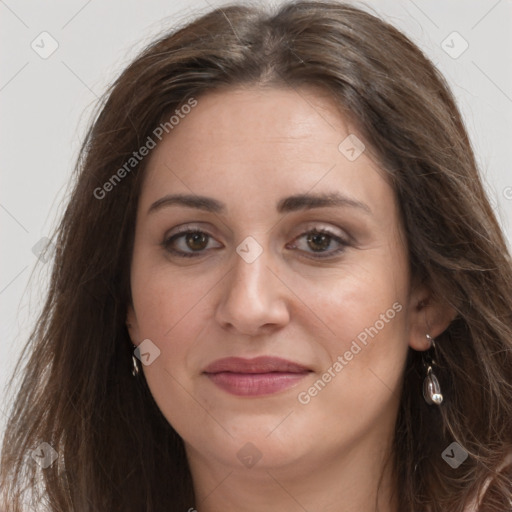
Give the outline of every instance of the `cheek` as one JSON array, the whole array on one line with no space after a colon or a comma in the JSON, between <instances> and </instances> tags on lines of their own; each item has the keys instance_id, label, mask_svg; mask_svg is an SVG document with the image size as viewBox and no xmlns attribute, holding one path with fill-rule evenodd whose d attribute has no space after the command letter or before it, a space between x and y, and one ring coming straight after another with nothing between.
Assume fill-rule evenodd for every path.
<instances>
[{"instance_id":1,"label":"cheek","mask_svg":"<svg viewBox=\"0 0 512 512\"><path fill-rule=\"evenodd\" d=\"M302 389L304 401L316 402L311 409L321 416L326 409L337 418L356 415L371 415L380 414L382 404L389 404L390 397L399 396L402 372L408 350L407 321L408 277L405 253L398 245L375 248L365 254L358 255L357 262L347 262L347 267L321 282L309 284L309 291L305 285L301 293L309 295L309 300L313 310L321 317L324 335L317 346L324 352L325 368L319 377L322 381L310 388ZM365 412L361 413L361 404L365 404ZM314 317L309 311L308 319Z\"/></svg>"},{"instance_id":2,"label":"cheek","mask_svg":"<svg viewBox=\"0 0 512 512\"><path fill-rule=\"evenodd\" d=\"M395 282L384 279L363 280L355 273L349 277L340 279L328 292L317 296L314 304L329 326L329 333L317 345L317 351L323 352L326 363L313 380L296 390L296 402L297 424L311 426L324 432L326 437L339 446L350 444L375 428L382 430L391 429L399 402L403 370L408 349L407 341L405 293L397 293ZM286 435L284 430L278 434Z\"/></svg>"},{"instance_id":3,"label":"cheek","mask_svg":"<svg viewBox=\"0 0 512 512\"><path fill-rule=\"evenodd\" d=\"M174 396L173 401L189 402L191 397L184 396L178 399L182 390L179 384L186 385L192 375L198 371L191 363L190 356L201 350L200 341L207 339L207 331L212 328L212 313L209 298L221 276L214 272L205 272L202 276L190 268L173 268L170 263L163 258L155 262L155 256L142 252L135 254L132 269L132 288L133 302L137 320L139 341L149 339L158 347L160 354L151 364L143 367L146 379L154 397L162 410L168 415L169 410L168 396Z\"/></svg>"},{"instance_id":4,"label":"cheek","mask_svg":"<svg viewBox=\"0 0 512 512\"><path fill-rule=\"evenodd\" d=\"M378 345L388 350L392 349L391 345L402 345L401 341L405 341L406 314L405 309L408 298L408 277L403 253L395 247L382 247L370 250L366 253L357 253L339 269L334 270L330 275L323 275L321 279L296 280L292 285L299 296L304 298L304 303L310 307L304 310L304 325L308 322L307 318L316 318L321 331L325 336L324 346L332 359L350 349L352 341L358 339L363 344L378 340Z\"/></svg>"},{"instance_id":5,"label":"cheek","mask_svg":"<svg viewBox=\"0 0 512 512\"><path fill-rule=\"evenodd\" d=\"M144 375L155 401L169 423L180 433L186 433L197 417L203 413L203 409L194 398L190 383L191 374L198 370L188 363L190 354L202 349L198 344L205 336L203 331L210 326L207 316L205 295L209 289L192 279L180 277L173 273L153 268L151 272L141 272L134 278L133 296L141 340L146 339L153 341L160 351L159 355L149 366L143 366Z\"/></svg>"},{"instance_id":6,"label":"cheek","mask_svg":"<svg viewBox=\"0 0 512 512\"><path fill-rule=\"evenodd\" d=\"M204 326L202 316L206 302L205 297L206 293L205 286L190 280L176 279L164 273L154 273L141 280L142 286L134 288L133 298L141 339L148 338L155 342L162 351L169 351L176 352L186 347L190 341L195 339Z\"/></svg>"},{"instance_id":7,"label":"cheek","mask_svg":"<svg viewBox=\"0 0 512 512\"><path fill-rule=\"evenodd\" d=\"M174 336L174 331L180 328L184 323L190 326L194 325L197 312L203 299L216 282L215 276L205 273L199 277L192 267L179 267L169 261L166 257L163 250L155 250L154 246L147 241L139 240L135 245L131 274L131 285L133 302L141 337L153 337L163 343Z\"/></svg>"}]
</instances>

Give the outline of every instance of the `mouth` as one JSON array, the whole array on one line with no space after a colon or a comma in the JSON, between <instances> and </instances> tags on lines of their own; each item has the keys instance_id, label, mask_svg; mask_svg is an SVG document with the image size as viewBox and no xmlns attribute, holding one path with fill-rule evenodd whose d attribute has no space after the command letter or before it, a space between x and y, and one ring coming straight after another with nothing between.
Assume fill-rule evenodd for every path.
<instances>
[{"instance_id":1,"label":"mouth","mask_svg":"<svg viewBox=\"0 0 512 512\"><path fill-rule=\"evenodd\" d=\"M312 370L300 364L290 361L275 357L264 356L250 359L234 357L226 358L215 361L206 367L203 372L216 386L231 394L239 396L258 396L274 394L294 386L309 374Z\"/></svg>"}]
</instances>

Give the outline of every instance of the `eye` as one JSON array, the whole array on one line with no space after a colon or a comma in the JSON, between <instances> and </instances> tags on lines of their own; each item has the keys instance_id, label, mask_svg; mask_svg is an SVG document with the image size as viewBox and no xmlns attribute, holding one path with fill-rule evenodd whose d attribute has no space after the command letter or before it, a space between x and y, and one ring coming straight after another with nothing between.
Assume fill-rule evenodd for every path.
<instances>
[{"instance_id":1,"label":"eye","mask_svg":"<svg viewBox=\"0 0 512 512\"><path fill-rule=\"evenodd\" d=\"M214 239L207 233L197 229L189 229L185 228L178 233L166 238L161 244L165 250L179 257L195 257L200 256L208 249L213 248L208 244ZM216 248L222 247L219 243Z\"/></svg>"},{"instance_id":2,"label":"eye","mask_svg":"<svg viewBox=\"0 0 512 512\"><path fill-rule=\"evenodd\" d=\"M316 228L306 232L296 238L292 244L286 247L289 248L303 250L308 253L307 248L310 248L314 258L326 258L334 256L344 251L349 244L349 243L330 231L324 228ZM338 246L333 249L329 250L333 243ZM306 243L296 243L296 241L301 241L302 239Z\"/></svg>"},{"instance_id":3,"label":"eye","mask_svg":"<svg viewBox=\"0 0 512 512\"><path fill-rule=\"evenodd\" d=\"M304 233L295 239L291 244L287 244L287 249L298 249L305 252L309 252L316 259L332 257L344 251L349 243L339 236L324 228L315 228ZM212 247L211 244L213 237L204 231L198 229L188 228L186 226L177 233L165 238L161 245L163 246L166 251L178 257L195 257L202 256L207 250L222 247L222 245L218 244ZM335 249L329 249L334 245Z\"/></svg>"}]
</instances>

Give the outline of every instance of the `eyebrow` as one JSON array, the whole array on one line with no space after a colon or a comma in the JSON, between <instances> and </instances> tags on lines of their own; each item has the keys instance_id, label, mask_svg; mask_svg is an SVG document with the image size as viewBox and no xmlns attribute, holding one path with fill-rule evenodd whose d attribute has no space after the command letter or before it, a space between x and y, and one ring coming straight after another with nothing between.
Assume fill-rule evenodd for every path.
<instances>
[{"instance_id":1,"label":"eyebrow","mask_svg":"<svg viewBox=\"0 0 512 512\"><path fill-rule=\"evenodd\" d=\"M337 192L332 193L299 194L283 198L279 200L276 206L277 212L282 214L292 212L317 208L330 207L350 207L359 209L368 214L372 214L371 210L367 204ZM227 210L226 205L218 200L209 197L190 194L169 194L159 199L152 204L148 210L148 214L159 210L165 207L176 206L184 206L218 214L224 214Z\"/></svg>"}]
</instances>

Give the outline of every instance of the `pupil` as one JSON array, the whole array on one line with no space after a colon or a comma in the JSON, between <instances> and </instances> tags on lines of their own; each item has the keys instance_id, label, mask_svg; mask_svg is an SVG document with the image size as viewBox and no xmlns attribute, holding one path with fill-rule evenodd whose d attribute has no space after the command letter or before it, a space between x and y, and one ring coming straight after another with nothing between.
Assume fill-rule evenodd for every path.
<instances>
[{"instance_id":1,"label":"pupil","mask_svg":"<svg viewBox=\"0 0 512 512\"><path fill-rule=\"evenodd\" d=\"M319 234L308 235L308 243L312 243L311 242L315 245L320 246L319 250L325 249L328 248L330 239L329 235L324 235L326 234L319 233ZM312 246L313 250L318 250L313 247Z\"/></svg>"},{"instance_id":2,"label":"pupil","mask_svg":"<svg viewBox=\"0 0 512 512\"><path fill-rule=\"evenodd\" d=\"M187 245L188 245L190 249L197 250L203 249L206 245L206 238L205 234L201 233L195 233L187 235Z\"/></svg>"}]
</instances>

